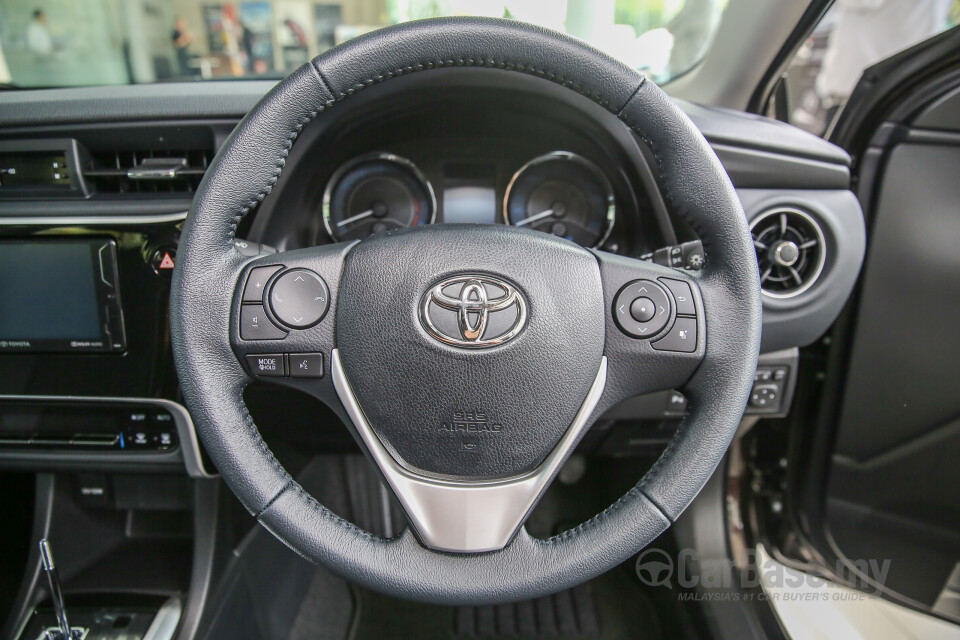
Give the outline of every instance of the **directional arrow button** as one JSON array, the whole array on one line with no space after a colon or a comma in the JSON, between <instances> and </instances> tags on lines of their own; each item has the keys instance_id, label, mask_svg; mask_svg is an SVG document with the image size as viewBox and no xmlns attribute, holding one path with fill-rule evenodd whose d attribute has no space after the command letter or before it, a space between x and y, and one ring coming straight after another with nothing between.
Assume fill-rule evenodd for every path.
<instances>
[{"instance_id":1,"label":"directional arrow button","mask_svg":"<svg viewBox=\"0 0 960 640\"><path fill-rule=\"evenodd\" d=\"M329 306L329 291L325 282L318 274L306 269L293 269L279 275L273 282L270 293L271 308L276 316L284 325L296 329L305 329L314 325L323 318Z\"/></svg>"}]
</instances>

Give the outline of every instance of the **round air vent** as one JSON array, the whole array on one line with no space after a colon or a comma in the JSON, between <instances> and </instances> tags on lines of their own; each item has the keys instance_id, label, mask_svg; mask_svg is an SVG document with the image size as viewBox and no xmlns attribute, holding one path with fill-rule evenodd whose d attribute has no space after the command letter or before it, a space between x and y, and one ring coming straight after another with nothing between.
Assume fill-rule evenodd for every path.
<instances>
[{"instance_id":1,"label":"round air vent","mask_svg":"<svg viewBox=\"0 0 960 640\"><path fill-rule=\"evenodd\" d=\"M778 208L764 212L751 222L751 230L761 276L761 286L764 294L774 298L788 298L799 295L810 288L820 276L825 263L826 249L822 229L810 215L800 210L789 208Z\"/></svg>"}]
</instances>

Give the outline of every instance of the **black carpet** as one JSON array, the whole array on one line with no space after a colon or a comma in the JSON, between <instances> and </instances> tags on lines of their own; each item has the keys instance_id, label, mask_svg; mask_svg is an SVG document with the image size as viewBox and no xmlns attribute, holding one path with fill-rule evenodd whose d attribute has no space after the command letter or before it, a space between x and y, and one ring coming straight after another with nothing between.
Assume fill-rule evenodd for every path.
<instances>
[{"instance_id":1,"label":"black carpet","mask_svg":"<svg viewBox=\"0 0 960 640\"><path fill-rule=\"evenodd\" d=\"M290 628L289 640L326 639L341 637L347 640L460 640L503 638L511 640L620 640L654 640L662 637L662 629L654 604L630 573L621 567L581 586L536 600L494 606L450 607L424 604L397 599L344 582L319 568ZM366 461L359 457L324 457L315 460L305 468L298 480L332 510L381 535L395 535L404 516L393 500L385 509L383 489ZM352 597L344 597L347 588Z\"/></svg>"},{"instance_id":2,"label":"black carpet","mask_svg":"<svg viewBox=\"0 0 960 640\"><path fill-rule=\"evenodd\" d=\"M579 587L536 600L493 606L465 607L446 607L399 600L362 588L354 587L349 627L342 637L346 640L460 640L502 638L513 640L555 639L560 640L654 640L662 637L661 626L652 602L623 570L616 570ZM344 582L319 569L292 627L290 640L305 640L309 638L331 638L346 626L344 616L349 612L331 609L332 602L341 607L346 604L342 594Z\"/></svg>"}]
</instances>

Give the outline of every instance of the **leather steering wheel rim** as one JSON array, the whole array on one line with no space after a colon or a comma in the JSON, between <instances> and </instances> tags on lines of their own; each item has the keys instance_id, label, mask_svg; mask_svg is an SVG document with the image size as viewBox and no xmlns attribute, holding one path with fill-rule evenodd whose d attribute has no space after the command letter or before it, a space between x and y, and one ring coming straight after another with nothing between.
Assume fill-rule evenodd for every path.
<instances>
[{"instance_id":1,"label":"leather steering wheel rim","mask_svg":"<svg viewBox=\"0 0 960 640\"><path fill-rule=\"evenodd\" d=\"M538 597L588 580L626 560L663 532L699 492L722 458L743 414L758 358L761 318L760 286L753 246L742 209L727 175L702 135L663 91L635 71L571 37L517 22L496 19L446 18L407 23L361 36L321 55L283 80L245 117L218 153L197 193L183 231L171 293L171 329L175 359L184 397L205 447L226 483L257 520L294 551L350 580L393 596L443 604L494 603ZM232 350L229 338L236 305L234 286L252 259L241 255L233 243L239 221L269 194L283 170L288 152L302 129L326 111L368 87L403 76L449 67L480 67L537 77L581 94L615 115L648 147L655 161L653 167L668 207L696 230L704 245L705 268L695 277L707 315L702 359L684 388L690 409L663 455L639 483L603 512L575 528L548 539L534 539L522 527L505 548L484 553L458 554L427 550L410 530L393 539L382 539L338 517L309 496L281 466L262 439L241 396L250 379ZM608 376L611 389L621 383L614 366ZM601 402L590 417L592 421L610 404Z\"/></svg>"}]
</instances>

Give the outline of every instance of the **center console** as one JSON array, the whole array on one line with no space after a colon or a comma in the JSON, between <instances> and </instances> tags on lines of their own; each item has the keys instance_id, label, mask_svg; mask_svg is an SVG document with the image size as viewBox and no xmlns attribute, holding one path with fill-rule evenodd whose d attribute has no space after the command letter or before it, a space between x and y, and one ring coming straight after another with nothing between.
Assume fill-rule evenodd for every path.
<instances>
[{"instance_id":1,"label":"center console","mask_svg":"<svg viewBox=\"0 0 960 640\"><path fill-rule=\"evenodd\" d=\"M205 458L189 414L181 403L171 352L168 321L169 286L185 210L146 214L130 201L126 213L104 201L104 215L78 215L63 203L49 202L50 209L26 216L19 212L38 203L20 202L14 206L0 197L0 420L0 472L21 472L34 486L32 538L47 537L55 548L74 637L169 639L198 621L197 581L209 576L209 558L197 550L198 538L213 539L211 494L218 492L214 469ZM0 637L35 640L57 625L50 589L42 575L36 550L24 549L27 573L11 606L4 602ZM30 504L30 496L18 496L19 503Z\"/></svg>"}]
</instances>

